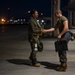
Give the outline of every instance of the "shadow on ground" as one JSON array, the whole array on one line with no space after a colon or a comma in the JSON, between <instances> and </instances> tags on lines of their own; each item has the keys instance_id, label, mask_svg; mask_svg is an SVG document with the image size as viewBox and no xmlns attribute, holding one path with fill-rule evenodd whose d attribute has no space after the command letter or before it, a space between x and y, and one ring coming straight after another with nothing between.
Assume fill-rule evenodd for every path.
<instances>
[{"instance_id":1,"label":"shadow on ground","mask_svg":"<svg viewBox=\"0 0 75 75\"><path fill-rule=\"evenodd\" d=\"M31 66L30 61L29 59L11 59L6 61L8 61L8 62L13 64L20 65L26 65ZM56 66L57 68L58 64L51 63L44 61L39 61L40 64L46 67L44 67L44 68L56 70Z\"/></svg>"},{"instance_id":2,"label":"shadow on ground","mask_svg":"<svg viewBox=\"0 0 75 75\"><path fill-rule=\"evenodd\" d=\"M50 63L51 62L41 61L43 62L38 62L42 64L40 65L46 66L44 68L56 70L57 66L60 66L58 64Z\"/></svg>"},{"instance_id":3,"label":"shadow on ground","mask_svg":"<svg viewBox=\"0 0 75 75\"><path fill-rule=\"evenodd\" d=\"M20 65L26 65L30 66L30 60L28 59L11 59L6 61L8 61L8 62L13 64Z\"/></svg>"}]
</instances>

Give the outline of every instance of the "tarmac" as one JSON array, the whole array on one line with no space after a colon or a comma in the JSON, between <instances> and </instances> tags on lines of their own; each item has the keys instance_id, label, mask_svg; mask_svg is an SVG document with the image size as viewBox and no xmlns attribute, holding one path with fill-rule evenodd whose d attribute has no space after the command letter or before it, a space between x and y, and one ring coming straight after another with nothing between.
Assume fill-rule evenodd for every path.
<instances>
[{"instance_id":1,"label":"tarmac","mask_svg":"<svg viewBox=\"0 0 75 75\"><path fill-rule=\"evenodd\" d=\"M56 40L55 38L41 38L41 42L42 41L44 46L44 50L42 52L38 52L37 55L38 62L42 65L38 68L31 66L30 63L29 57L31 50L30 45L27 39L28 32L27 31L27 26L23 25L17 25L15 26L5 26L3 31L1 30L1 26L0 28L1 32L0 30L0 75L75 75L75 41L70 41L68 45L69 49L68 53L67 51L68 64L68 68L66 72L60 72L55 70L56 66L59 64L60 64L58 56L58 54L59 53L55 52L55 48L54 43ZM71 30L74 32L75 32L75 29Z\"/></svg>"}]
</instances>

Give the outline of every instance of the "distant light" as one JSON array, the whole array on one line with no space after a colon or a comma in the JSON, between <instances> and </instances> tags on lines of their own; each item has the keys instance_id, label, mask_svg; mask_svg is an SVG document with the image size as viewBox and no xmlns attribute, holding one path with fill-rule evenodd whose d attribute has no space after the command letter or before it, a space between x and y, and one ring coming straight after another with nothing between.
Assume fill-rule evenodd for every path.
<instances>
[{"instance_id":1,"label":"distant light","mask_svg":"<svg viewBox=\"0 0 75 75\"><path fill-rule=\"evenodd\" d=\"M21 20L22 22L22 19Z\"/></svg>"},{"instance_id":2,"label":"distant light","mask_svg":"<svg viewBox=\"0 0 75 75\"><path fill-rule=\"evenodd\" d=\"M10 10L10 8L7 9Z\"/></svg>"},{"instance_id":3,"label":"distant light","mask_svg":"<svg viewBox=\"0 0 75 75\"><path fill-rule=\"evenodd\" d=\"M39 22L39 20L36 21Z\"/></svg>"},{"instance_id":4,"label":"distant light","mask_svg":"<svg viewBox=\"0 0 75 75\"><path fill-rule=\"evenodd\" d=\"M13 21L11 18L10 21Z\"/></svg>"},{"instance_id":5,"label":"distant light","mask_svg":"<svg viewBox=\"0 0 75 75\"><path fill-rule=\"evenodd\" d=\"M19 22L16 20L14 20L14 23Z\"/></svg>"},{"instance_id":6,"label":"distant light","mask_svg":"<svg viewBox=\"0 0 75 75\"><path fill-rule=\"evenodd\" d=\"M30 11L27 12L30 13Z\"/></svg>"},{"instance_id":7,"label":"distant light","mask_svg":"<svg viewBox=\"0 0 75 75\"><path fill-rule=\"evenodd\" d=\"M9 22L8 20L7 22Z\"/></svg>"},{"instance_id":8,"label":"distant light","mask_svg":"<svg viewBox=\"0 0 75 75\"><path fill-rule=\"evenodd\" d=\"M40 14L43 15L43 13Z\"/></svg>"},{"instance_id":9,"label":"distant light","mask_svg":"<svg viewBox=\"0 0 75 75\"><path fill-rule=\"evenodd\" d=\"M42 23L44 23L44 20L41 20Z\"/></svg>"},{"instance_id":10,"label":"distant light","mask_svg":"<svg viewBox=\"0 0 75 75\"><path fill-rule=\"evenodd\" d=\"M25 19L24 20L25 22Z\"/></svg>"},{"instance_id":11,"label":"distant light","mask_svg":"<svg viewBox=\"0 0 75 75\"><path fill-rule=\"evenodd\" d=\"M17 20L20 21L20 19Z\"/></svg>"},{"instance_id":12,"label":"distant light","mask_svg":"<svg viewBox=\"0 0 75 75\"><path fill-rule=\"evenodd\" d=\"M1 19L2 22L5 22L5 19Z\"/></svg>"}]
</instances>

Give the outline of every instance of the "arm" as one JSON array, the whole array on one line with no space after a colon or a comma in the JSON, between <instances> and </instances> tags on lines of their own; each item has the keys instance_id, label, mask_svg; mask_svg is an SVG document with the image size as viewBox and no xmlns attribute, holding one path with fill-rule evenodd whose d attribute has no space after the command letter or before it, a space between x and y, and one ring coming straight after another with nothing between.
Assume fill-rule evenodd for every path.
<instances>
[{"instance_id":1,"label":"arm","mask_svg":"<svg viewBox=\"0 0 75 75\"><path fill-rule=\"evenodd\" d=\"M55 27L48 29L43 29L42 32L44 33L48 32L52 32L56 30L58 27L56 24Z\"/></svg>"},{"instance_id":2,"label":"arm","mask_svg":"<svg viewBox=\"0 0 75 75\"><path fill-rule=\"evenodd\" d=\"M64 27L63 31L58 35L62 35L61 36L68 30L68 21L64 21L63 23Z\"/></svg>"},{"instance_id":3,"label":"arm","mask_svg":"<svg viewBox=\"0 0 75 75\"><path fill-rule=\"evenodd\" d=\"M51 28L49 29L43 29L42 31L43 33L52 32L56 29L55 28Z\"/></svg>"},{"instance_id":4,"label":"arm","mask_svg":"<svg viewBox=\"0 0 75 75\"><path fill-rule=\"evenodd\" d=\"M68 21L64 21L63 23L64 27L63 31L56 37L59 39L61 39L61 36L67 31L68 27Z\"/></svg>"}]
</instances>

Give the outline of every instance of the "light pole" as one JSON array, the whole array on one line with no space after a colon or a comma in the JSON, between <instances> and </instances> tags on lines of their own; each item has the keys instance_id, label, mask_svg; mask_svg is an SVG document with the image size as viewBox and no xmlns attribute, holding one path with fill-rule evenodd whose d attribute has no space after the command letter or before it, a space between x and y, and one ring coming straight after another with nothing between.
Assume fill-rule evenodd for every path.
<instances>
[{"instance_id":1,"label":"light pole","mask_svg":"<svg viewBox=\"0 0 75 75\"><path fill-rule=\"evenodd\" d=\"M58 10L60 10L60 0L51 0L51 26L54 27L57 21L57 20L55 16L55 12ZM58 32L58 30L57 30L51 34L53 35L51 36L55 36L53 37L57 36Z\"/></svg>"}]
</instances>

